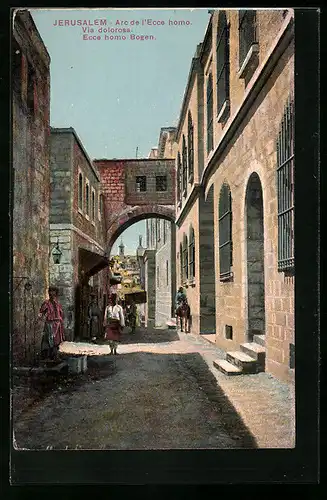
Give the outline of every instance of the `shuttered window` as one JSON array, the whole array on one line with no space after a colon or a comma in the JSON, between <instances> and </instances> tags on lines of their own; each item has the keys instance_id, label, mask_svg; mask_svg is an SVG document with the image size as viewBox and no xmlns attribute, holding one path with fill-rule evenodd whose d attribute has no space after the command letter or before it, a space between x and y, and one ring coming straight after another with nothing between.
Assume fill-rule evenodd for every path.
<instances>
[{"instance_id":1,"label":"shuttered window","mask_svg":"<svg viewBox=\"0 0 327 500\"><path fill-rule=\"evenodd\" d=\"M256 31L256 10L240 10L239 13L239 66L241 67L252 45L257 42Z\"/></svg>"},{"instance_id":2,"label":"shuttered window","mask_svg":"<svg viewBox=\"0 0 327 500\"><path fill-rule=\"evenodd\" d=\"M210 152L213 148L213 92L212 79L212 75L210 74L208 78L207 87L207 153L209 154Z\"/></svg>"},{"instance_id":3,"label":"shuttered window","mask_svg":"<svg viewBox=\"0 0 327 500\"><path fill-rule=\"evenodd\" d=\"M193 182L194 174L194 134L192 117L190 111L188 114L188 168L189 182L191 183Z\"/></svg>"},{"instance_id":4,"label":"shuttered window","mask_svg":"<svg viewBox=\"0 0 327 500\"><path fill-rule=\"evenodd\" d=\"M218 19L217 42L216 50L217 70L217 115L219 114L227 100L229 100L229 30L227 22L226 11L221 11Z\"/></svg>"}]
</instances>

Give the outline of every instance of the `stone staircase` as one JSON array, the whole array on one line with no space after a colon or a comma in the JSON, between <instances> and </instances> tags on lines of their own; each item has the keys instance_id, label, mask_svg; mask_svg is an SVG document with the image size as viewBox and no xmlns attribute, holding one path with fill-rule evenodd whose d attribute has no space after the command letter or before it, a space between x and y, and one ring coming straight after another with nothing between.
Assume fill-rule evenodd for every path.
<instances>
[{"instance_id":1,"label":"stone staircase","mask_svg":"<svg viewBox=\"0 0 327 500\"><path fill-rule=\"evenodd\" d=\"M265 335L254 335L253 342L245 343L241 344L239 351L226 352L226 359L218 359L213 362L213 365L221 372L229 376L245 374L253 374L265 371Z\"/></svg>"}]
</instances>

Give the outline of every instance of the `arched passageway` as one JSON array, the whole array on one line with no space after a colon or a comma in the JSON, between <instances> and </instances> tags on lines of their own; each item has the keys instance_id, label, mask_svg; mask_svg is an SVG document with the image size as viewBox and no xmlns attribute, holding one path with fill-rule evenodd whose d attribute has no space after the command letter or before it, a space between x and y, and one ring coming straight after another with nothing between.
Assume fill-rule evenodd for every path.
<instances>
[{"instance_id":1,"label":"arched passageway","mask_svg":"<svg viewBox=\"0 0 327 500\"><path fill-rule=\"evenodd\" d=\"M138 206L129 208L112 218L108 223L107 236L107 242L106 247L108 256L114 243L125 230L134 224L142 220L152 218L165 219L175 224L175 210L174 206L148 205Z\"/></svg>"},{"instance_id":2,"label":"arched passageway","mask_svg":"<svg viewBox=\"0 0 327 500\"><path fill-rule=\"evenodd\" d=\"M247 313L248 317L247 326L247 336L250 343L253 339L253 336L258 334L263 335L265 332L265 301L264 278L264 234L263 211L263 200L261 183L257 173L253 173L250 177L248 182L245 201L246 227L246 255L247 277Z\"/></svg>"},{"instance_id":3,"label":"arched passageway","mask_svg":"<svg viewBox=\"0 0 327 500\"><path fill-rule=\"evenodd\" d=\"M215 333L216 327L215 287L215 266L214 233L214 187L212 186L207 195L201 194L200 201L200 211L199 215L200 219L200 246L200 309L200 334L210 334Z\"/></svg>"}]
</instances>

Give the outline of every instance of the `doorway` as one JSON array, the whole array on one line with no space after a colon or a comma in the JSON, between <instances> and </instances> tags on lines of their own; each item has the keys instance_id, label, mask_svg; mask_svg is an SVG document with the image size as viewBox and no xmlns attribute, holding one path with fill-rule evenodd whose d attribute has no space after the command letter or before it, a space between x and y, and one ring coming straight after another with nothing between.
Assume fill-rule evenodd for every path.
<instances>
[{"instance_id":1,"label":"doorway","mask_svg":"<svg viewBox=\"0 0 327 500\"><path fill-rule=\"evenodd\" d=\"M264 227L262 187L258 174L254 172L250 177L248 182L245 201L246 205L246 245L247 285L247 312L248 318L247 331L248 341L252 343L254 335L265 335L265 299L264 276Z\"/></svg>"}]
</instances>

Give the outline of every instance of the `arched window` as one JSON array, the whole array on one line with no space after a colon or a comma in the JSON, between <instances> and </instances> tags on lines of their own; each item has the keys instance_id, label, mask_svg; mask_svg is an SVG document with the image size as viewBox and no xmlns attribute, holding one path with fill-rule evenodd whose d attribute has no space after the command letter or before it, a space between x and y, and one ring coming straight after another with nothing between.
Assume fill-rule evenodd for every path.
<instances>
[{"instance_id":1,"label":"arched window","mask_svg":"<svg viewBox=\"0 0 327 500\"><path fill-rule=\"evenodd\" d=\"M195 277L195 243L194 230L192 226L190 227L189 240L189 276L192 281Z\"/></svg>"},{"instance_id":2,"label":"arched window","mask_svg":"<svg viewBox=\"0 0 327 500\"><path fill-rule=\"evenodd\" d=\"M220 280L223 281L231 278L232 256L232 201L230 189L227 184L223 184L220 192L219 205L219 250L220 272Z\"/></svg>"},{"instance_id":3,"label":"arched window","mask_svg":"<svg viewBox=\"0 0 327 500\"><path fill-rule=\"evenodd\" d=\"M83 176L81 172L79 173L78 184L78 206L82 211L83 209Z\"/></svg>"},{"instance_id":4,"label":"arched window","mask_svg":"<svg viewBox=\"0 0 327 500\"><path fill-rule=\"evenodd\" d=\"M294 268L294 106L293 99L290 97L287 101L277 141L277 187L278 209L278 271L292 271Z\"/></svg>"},{"instance_id":5,"label":"arched window","mask_svg":"<svg viewBox=\"0 0 327 500\"><path fill-rule=\"evenodd\" d=\"M88 216L89 216L90 208L90 189L89 184L90 183L86 182L85 195L85 211Z\"/></svg>"},{"instance_id":6,"label":"arched window","mask_svg":"<svg viewBox=\"0 0 327 500\"><path fill-rule=\"evenodd\" d=\"M181 157L179 152L178 151L177 160L177 201L179 202L181 201L182 185L182 172Z\"/></svg>"},{"instance_id":7,"label":"arched window","mask_svg":"<svg viewBox=\"0 0 327 500\"><path fill-rule=\"evenodd\" d=\"M92 191L92 219L94 222L95 218L95 193L93 189Z\"/></svg>"},{"instance_id":8,"label":"arched window","mask_svg":"<svg viewBox=\"0 0 327 500\"><path fill-rule=\"evenodd\" d=\"M184 280L183 277L183 248L181 243L180 246L179 258L180 264L180 284L182 285Z\"/></svg>"},{"instance_id":9,"label":"arched window","mask_svg":"<svg viewBox=\"0 0 327 500\"><path fill-rule=\"evenodd\" d=\"M250 50L252 45L257 42L256 35L256 10L240 10L239 13L239 63L240 69L244 62Z\"/></svg>"},{"instance_id":10,"label":"arched window","mask_svg":"<svg viewBox=\"0 0 327 500\"><path fill-rule=\"evenodd\" d=\"M218 21L216 53L217 73L217 116L221 112L226 105L229 99L229 30L227 22L226 11L220 11Z\"/></svg>"},{"instance_id":11,"label":"arched window","mask_svg":"<svg viewBox=\"0 0 327 500\"><path fill-rule=\"evenodd\" d=\"M189 182L192 183L194 178L194 136L193 125L191 113L189 110L188 117L188 168Z\"/></svg>"},{"instance_id":12,"label":"arched window","mask_svg":"<svg viewBox=\"0 0 327 500\"><path fill-rule=\"evenodd\" d=\"M188 264L188 240L187 235L184 234L183 239L183 275L184 281L188 280L189 273Z\"/></svg>"},{"instance_id":13,"label":"arched window","mask_svg":"<svg viewBox=\"0 0 327 500\"><path fill-rule=\"evenodd\" d=\"M207 96L206 94L207 102L207 153L209 154L210 152L213 148L213 95L212 76L210 72L207 83Z\"/></svg>"},{"instance_id":14,"label":"arched window","mask_svg":"<svg viewBox=\"0 0 327 500\"><path fill-rule=\"evenodd\" d=\"M182 159L183 177L182 182L183 196L186 197L187 191L187 151L185 137L183 134L182 145Z\"/></svg>"}]
</instances>

